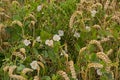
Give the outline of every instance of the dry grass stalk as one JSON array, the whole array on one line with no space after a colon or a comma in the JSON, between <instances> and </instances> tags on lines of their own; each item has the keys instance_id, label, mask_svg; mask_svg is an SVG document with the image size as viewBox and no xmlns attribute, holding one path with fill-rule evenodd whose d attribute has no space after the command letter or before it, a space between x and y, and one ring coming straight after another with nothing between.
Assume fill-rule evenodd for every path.
<instances>
[{"instance_id":1,"label":"dry grass stalk","mask_svg":"<svg viewBox=\"0 0 120 80\"><path fill-rule=\"evenodd\" d=\"M33 70L29 68L24 68L21 73L24 75L29 72L32 72Z\"/></svg>"},{"instance_id":2,"label":"dry grass stalk","mask_svg":"<svg viewBox=\"0 0 120 80\"><path fill-rule=\"evenodd\" d=\"M103 52L103 49L99 41L95 40L91 40L89 43L89 45L93 44L97 45L97 47L101 50L99 51Z\"/></svg>"},{"instance_id":3,"label":"dry grass stalk","mask_svg":"<svg viewBox=\"0 0 120 80\"><path fill-rule=\"evenodd\" d=\"M60 76L61 76L66 80L70 80L67 74L65 74L67 73L61 70L57 72Z\"/></svg>"},{"instance_id":4,"label":"dry grass stalk","mask_svg":"<svg viewBox=\"0 0 120 80\"><path fill-rule=\"evenodd\" d=\"M77 79L76 73L75 70L73 61L69 61L69 66L72 76L72 78Z\"/></svg>"}]
</instances>

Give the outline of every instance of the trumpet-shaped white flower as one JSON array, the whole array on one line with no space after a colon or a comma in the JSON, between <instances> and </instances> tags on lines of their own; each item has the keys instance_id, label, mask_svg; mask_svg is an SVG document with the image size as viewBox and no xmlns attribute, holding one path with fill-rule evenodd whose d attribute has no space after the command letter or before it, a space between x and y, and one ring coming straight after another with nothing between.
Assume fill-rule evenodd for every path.
<instances>
[{"instance_id":1,"label":"trumpet-shaped white flower","mask_svg":"<svg viewBox=\"0 0 120 80\"><path fill-rule=\"evenodd\" d=\"M95 17L95 16L97 12L96 10L92 10L91 12L91 16L94 17Z\"/></svg>"},{"instance_id":2,"label":"trumpet-shaped white flower","mask_svg":"<svg viewBox=\"0 0 120 80\"><path fill-rule=\"evenodd\" d=\"M76 32L75 32L73 36L77 38L81 37L80 36L80 33Z\"/></svg>"},{"instance_id":3,"label":"trumpet-shaped white flower","mask_svg":"<svg viewBox=\"0 0 120 80\"><path fill-rule=\"evenodd\" d=\"M30 63L31 68L35 70L38 69L39 65L38 65L37 61L32 61L32 63Z\"/></svg>"},{"instance_id":4,"label":"trumpet-shaped white flower","mask_svg":"<svg viewBox=\"0 0 120 80\"><path fill-rule=\"evenodd\" d=\"M92 30L91 29L89 26L86 26L86 29L88 32Z\"/></svg>"},{"instance_id":5,"label":"trumpet-shaped white flower","mask_svg":"<svg viewBox=\"0 0 120 80\"><path fill-rule=\"evenodd\" d=\"M23 40L24 45L27 46L31 44L30 40L24 39L26 40Z\"/></svg>"},{"instance_id":6,"label":"trumpet-shaped white flower","mask_svg":"<svg viewBox=\"0 0 120 80\"><path fill-rule=\"evenodd\" d=\"M59 30L58 32L59 36L64 36L64 31L63 30Z\"/></svg>"},{"instance_id":7,"label":"trumpet-shaped white flower","mask_svg":"<svg viewBox=\"0 0 120 80\"><path fill-rule=\"evenodd\" d=\"M55 41L58 41L62 38L58 35L56 33L53 37L54 42Z\"/></svg>"},{"instance_id":8,"label":"trumpet-shaped white flower","mask_svg":"<svg viewBox=\"0 0 120 80\"><path fill-rule=\"evenodd\" d=\"M37 42L40 42L41 40L39 35L36 39Z\"/></svg>"},{"instance_id":9,"label":"trumpet-shaped white flower","mask_svg":"<svg viewBox=\"0 0 120 80\"><path fill-rule=\"evenodd\" d=\"M100 69L97 69L97 73L98 75L102 75L102 73Z\"/></svg>"},{"instance_id":10,"label":"trumpet-shaped white flower","mask_svg":"<svg viewBox=\"0 0 120 80\"><path fill-rule=\"evenodd\" d=\"M40 4L37 8L37 11L40 12L42 8L42 6Z\"/></svg>"},{"instance_id":11,"label":"trumpet-shaped white flower","mask_svg":"<svg viewBox=\"0 0 120 80\"><path fill-rule=\"evenodd\" d=\"M47 40L46 39L45 44L52 47L53 45L53 40Z\"/></svg>"}]
</instances>

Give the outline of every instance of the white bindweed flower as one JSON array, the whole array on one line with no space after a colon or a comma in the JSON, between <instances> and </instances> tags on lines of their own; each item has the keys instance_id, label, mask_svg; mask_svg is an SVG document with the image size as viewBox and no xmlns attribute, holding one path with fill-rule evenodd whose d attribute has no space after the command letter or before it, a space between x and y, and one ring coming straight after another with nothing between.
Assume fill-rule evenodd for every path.
<instances>
[{"instance_id":1,"label":"white bindweed flower","mask_svg":"<svg viewBox=\"0 0 120 80\"><path fill-rule=\"evenodd\" d=\"M91 12L91 16L94 17L95 17L95 16L97 12L96 10L92 10Z\"/></svg>"},{"instance_id":2,"label":"white bindweed flower","mask_svg":"<svg viewBox=\"0 0 120 80\"><path fill-rule=\"evenodd\" d=\"M45 44L52 47L53 45L53 40L47 40L46 39Z\"/></svg>"},{"instance_id":3,"label":"white bindweed flower","mask_svg":"<svg viewBox=\"0 0 120 80\"><path fill-rule=\"evenodd\" d=\"M91 29L89 26L86 26L86 29L88 32L92 30Z\"/></svg>"},{"instance_id":4,"label":"white bindweed flower","mask_svg":"<svg viewBox=\"0 0 120 80\"><path fill-rule=\"evenodd\" d=\"M24 45L27 46L32 43L29 41L31 40L24 39L26 40L23 40Z\"/></svg>"},{"instance_id":5,"label":"white bindweed flower","mask_svg":"<svg viewBox=\"0 0 120 80\"><path fill-rule=\"evenodd\" d=\"M56 33L53 37L54 42L55 41L58 41L62 38L58 35Z\"/></svg>"},{"instance_id":6,"label":"white bindweed flower","mask_svg":"<svg viewBox=\"0 0 120 80\"><path fill-rule=\"evenodd\" d=\"M41 42L40 36L39 35L36 39L37 42Z\"/></svg>"},{"instance_id":7,"label":"white bindweed flower","mask_svg":"<svg viewBox=\"0 0 120 80\"><path fill-rule=\"evenodd\" d=\"M97 69L97 73L98 75L102 75L102 73L100 69Z\"/></svg>"},{"instance_id":8,"label":"white bindweed flower","mask_svg":"<svg viewBox=\"0 0 120 80\"><path fill-rule=\"evenodd\" d=\"M32 63L30 63L31 68L35 70L38 69L39 65L38 65L37 61L32 61Z\"/></svg>"},{"instance_id":9,"label":"white bindweed flower","mask_svg":"<svg viewBox=\"0 0 120 80\"><path fill-rule=\"evenodd\" d=\"M77 38L81 37L80 36L80 33L76 32L75 32L73 36Z\"/></svg>"},{"instance_id":10,"label":"white bindweed flower","mask_svg":"<svg viewBox=\"0 0 120 80\"><path fill-rule=\"evenodd\" d=\"M64 31L63 30L59 30L58 32L59 36L64 36Z\"/></svg>"},{"instance_id":11,"label":"white bindweed flower","mask_svg":"<svg viewBox=\"0 0 120 80\"><path fill-rule=\"evenodd\" d=\"M42 8L42 6L40 4L37 8L37 11L40 12Z\"/></svg>"}]
</instances>

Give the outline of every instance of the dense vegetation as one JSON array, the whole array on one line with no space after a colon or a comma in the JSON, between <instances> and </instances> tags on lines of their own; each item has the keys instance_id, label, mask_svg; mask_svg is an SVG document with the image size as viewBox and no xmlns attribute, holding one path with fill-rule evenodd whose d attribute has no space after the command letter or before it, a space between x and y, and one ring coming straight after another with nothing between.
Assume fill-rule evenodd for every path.
<instances>
[{"instance_id":1,"label":"dense vegetation","mask_svg":"<svg viewBox=\"0 0 120 80\"><path fill-rule=\"evenodd\" d=\"M120 59L120 0L1 0L0 3L0 80L120 80L120 67L119 63Z\"/></svg>"}]
</instances>

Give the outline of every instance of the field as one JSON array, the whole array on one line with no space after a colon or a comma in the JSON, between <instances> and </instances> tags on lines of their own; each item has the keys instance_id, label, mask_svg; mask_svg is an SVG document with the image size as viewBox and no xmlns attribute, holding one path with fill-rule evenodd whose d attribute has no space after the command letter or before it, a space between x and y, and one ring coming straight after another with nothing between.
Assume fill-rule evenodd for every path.
<instances>
[{"instance_id":1,"label":"field","mask_svg":"<svg viewBox=\"0 0 120 80\"><path fill-rule=\"evenodd\" d=\"M0 0L0 80L120 80L120 64L119 66L120 60L120 0Z\"/></svg>"}]
</instances>

